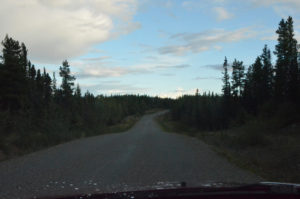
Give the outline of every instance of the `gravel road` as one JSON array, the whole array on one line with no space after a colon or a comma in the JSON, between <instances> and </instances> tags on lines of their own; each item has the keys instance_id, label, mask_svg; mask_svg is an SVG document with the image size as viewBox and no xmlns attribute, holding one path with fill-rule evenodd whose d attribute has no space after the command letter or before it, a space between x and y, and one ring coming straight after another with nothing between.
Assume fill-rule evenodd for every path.
<instances>
[{"instance_id":1,"label":"gravel road","mask_svg":"<svg viewBox=\"0 0 300 199\"><path fill-rule=\"evenodd\" d=\"M102 135L73 141L8 161L0 162L0 198L28 198L38 196L47 196L82 193L109 192L144 189L150 186L157 185L167 182L176 182L185 181L188 186L194 186L199 184L217 182L242 182L251 183L263 180L262 179L229 163L227 160L213 152L208 145L194 138L176 134L163 132L153 118L159 113L146 115L132 128L126 132L113 134Z\"/></svg>"}]
</instances>

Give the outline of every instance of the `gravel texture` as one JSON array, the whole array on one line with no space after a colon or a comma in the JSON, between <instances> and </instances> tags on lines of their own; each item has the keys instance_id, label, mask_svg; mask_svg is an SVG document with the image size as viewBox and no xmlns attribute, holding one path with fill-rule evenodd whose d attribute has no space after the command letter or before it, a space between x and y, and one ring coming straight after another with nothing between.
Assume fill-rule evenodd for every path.
<instances>
[{"instance_id":1,"label":"gravel texture","mask_svg":"<svg viewBox=\"0 0 300 199\"><path fill-rule=\"evenodd\" d=\"M261 178L230 164L227 160L213 152L208 145L196 139L182 135L163 132L153 118L159 113L146 115L132 128L126 132L113 134L102 135L73 141L53 147L18 158L7 161L0 162L0 198L31 198L43 196L47 196L64 195L81 193L110 192L146 189L150 187L168 182L178 182L185 181L188 186L195 186L200 184L216 182L231 182L254 183L262 180Z\"/></svg>"}]
</instances>

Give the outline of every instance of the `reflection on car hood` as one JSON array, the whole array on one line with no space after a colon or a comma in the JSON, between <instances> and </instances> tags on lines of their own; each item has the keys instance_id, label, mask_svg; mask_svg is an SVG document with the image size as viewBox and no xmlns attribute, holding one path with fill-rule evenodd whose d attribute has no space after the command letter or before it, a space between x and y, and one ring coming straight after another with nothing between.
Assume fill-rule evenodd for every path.
<instances>
[{"instance_id":1,"label":"reflection on car hood","mask_svg":"<svg viewBox=\"0 0 300 199\"><path fill-rule=\"evenodd\" d=\"M195 187L190 187L184 182L159 182L153 186L143 187L139 187L139 191L129 191L112 193L84 194L72 196L63 196L47 198L41 198L44 199L65 199L82 198L80 199L89 198L97 198L114 199L119 198L134 199L145 198L149 199L158 198L186 198L198 196L213 195L225 195L229 196L234 195L244 195L251 194L255 196L274 195L287 196L295 196L300 197L300 184L285 183L275 182L262 182L254 184L230 183L218 182L201 184Z\"/></svg>"}]
</instances>

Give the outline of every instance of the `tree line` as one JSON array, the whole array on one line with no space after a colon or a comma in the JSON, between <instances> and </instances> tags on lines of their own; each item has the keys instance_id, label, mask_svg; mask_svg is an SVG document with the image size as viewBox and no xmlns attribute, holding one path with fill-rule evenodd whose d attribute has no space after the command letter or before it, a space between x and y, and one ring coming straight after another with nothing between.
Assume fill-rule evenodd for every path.
<instances>
[{"instance_id":1,"label":"tree line","mask_svg":"<svg viewBox=\"0 0 300 199\"><path fill-rule=\"evenodd\" d=\"M132 95L106 96L100 95L95 97L91 92L82 93L79 85L74 86L75 77L71 74L70 65L66 59L59 68L59 75L61 78L61 85L57 85L55 73L51 75L44 69L40 70L28 60L28 51L24 43L15 40L7 35L2 42L3 46L0 65L0 150L9 153L12 149L21 150L33 150L47 146L49 146L76 138L100 134L108 127L119 123L125 118L130 115L143 114L146 110L154 108L166 107L169 103L169 99L162 99L155 97Z\"/></svg>"},{"instance_id":2,"label":"tree line","mask_svg":"<svg viewBox=\"0 0 300 199\"><path fill-rule=\"evenodd\" d=\"M197 93L193 96L183 96L177 100L171 110L172 119L202 130L215 130L227 128L233 124L238 125L246 121L247 117L257 117L261 115L271 115L288 104L289 109L295 110L289 117L292 118L299 118L299 112L295 111L299 109L300 87L300 57L297 50L297 42L294 31L292 16L286 19L282 19L276 32L278 36L277 42L274 53L276 57L276 64L272 64L271 50L265 45L260 55L255 60L255 62L246 69L244 62L234 59L230 67L226 56L223 65L223 78L222 95L206 94L200 95Z\"/></svg>"},{"instance_id":3,"label":"tree line","mask_svg":"<svg viewBox=\"0 0 300 199\"><path fill-rule=\"evenodd\" d=\"M28 51L24 43L18 42L7 35L2 42L2 51L0 66L0 151L8 152L12 150L28 150L36 149L77 138L103 133L106 128L118 123L128 116L138 114L143 114L146 110L154 108L170 108L170 115L173 120L200 130L214 130L225 129L234 125L242 125L249 117L272 116L280 110L285 109L285 117L280 117L290 123L295 122L295 118L300 119L299 109L300 87L300 59L297 49L297 41L294 34L292 16L286 20L282 19L276 32L278 37L274 53L277 61L272 65L272 53L266 44L251 66L246 67L243 62L236 59L230 65L226 57L223 64L223 79L222 96L211 92L201 94L197 91L195 95L183 96L175 100L163 99L156 97L133 95L107 96L100 95L96 96L89 92L82 93L79 85L74 85L75 78L72 74L67 60L63 61L59 69L59 75L61 79L61 85L57 85L55 73L51 75L44 69L40 70L28 60Z\"/></svg>"}]
</instances>

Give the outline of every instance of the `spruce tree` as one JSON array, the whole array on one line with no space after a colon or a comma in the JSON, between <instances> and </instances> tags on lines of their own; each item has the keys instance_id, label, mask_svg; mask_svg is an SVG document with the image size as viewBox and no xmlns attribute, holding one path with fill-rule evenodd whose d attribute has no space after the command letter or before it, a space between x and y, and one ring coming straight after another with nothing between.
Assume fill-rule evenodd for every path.
<instances>
[{"instance_id":1,"label":"spruce tree","mask_svg":"<svg viewBox=\"0 0 300 199\"><path fill-rule=\"evenodd\" d=\"M231 93L230 88L230 78L228 72L228 62L226 56L223 64L223 80L222 78L223 82L223 86L222 91L223 91L223 95L226 99L230 98L230 91Z\"/></svg>"},{"instance_id":2,"label":"spruce tree","mask_svg":"<svg viewBox=\"0 0 300 199\"><path fill-rule=\"evenodd\" d=\"M34 81L36 78L36 73L37 73L34 65L33 64L30 68L30 70L29 74L30 80Z\"/></svg>"},{"instance_id":3,"label":"spruce tree","mask_svg":"<svg viewBox=\"0 0 300 199\"><path fill-rule=\"evenodd\" d=\"M26 78L29 78L29 72L28 63L28 59L27 57L28 51L24 43L22 43L21 46L20 61L20 63L26 75Z\"/></svg>"},{"instance_id":4,"label":"spruce tree","mask_svg":"<svg viewBox=\"0 0 300 199\"><path fill-rule=\"evenodd\" d=\"M70 74L70 67L67 60L63 61L61 68L60 66L60 71L59 73L62 78L62 82L61 86L62 92L62 96L66 98L70 98L71 97L73 93L73 89L75 77Z\"/></svg>"},{"instance_id":5,"label":"spruce tree","mask_svg":"<svg viewBox=\"0 0 300 199\"><path fill-rule=\"evenodd\" d=\"M253 65L250 65L247 70L246 76L244 80L244 87L243 98L244 104L247 110L249 111L254 110L254 106L253 104L254 100L253 87Z\"/></svg>"},{"instance_id":6,"label":"spruce tree","mask_svg":"<svg viewBox=\"0 0 300 199\"><path fill-rule=\"evenodd\" d=\"M287 66L288 64L286 59L287 43L287 28L284 19L282 19L279 24L279 26L276 32L278 35L278 43L275 47L275 49L274 53L277 57L275 68L276 75L275 76L275 83L274 87L275 91L275 96L277 100L281 100L286 94L286 87L287 87L286 83L287 73Z\"/></svg>"},{"instance_id":7,"label":"spruce tree","mask_svg":"<svg viewBox=\"0 0 300 199\"><path fill-rule=\"evenodd\" d=\"M298 74L297 51L297 42L294 38L294 34L293 23L292 17L289 17L285 22L283 18L280 22L279 26L276 32L278 35L278 43L274 52L277 56L277 59L275 67L276 72L275 79L275 95L278 100L285 99L295 100L297 97L299 81Z\"/></svg>"},{"instance_id":8,"label":"spruce tree","mask_svg":"<svg viewBox=\"0 0 300 199\"><path fill-rule=\"evenodd\" d=\"M250 81L251 88L252 92L252 97L254 109L255 112L258 105L263 103L264 99L265 92L263 82L263 66L261 62L261 58L259 57L257 57L252 67L252 73Z\"/></svg>"},{"instance_id":9,"label":"spruce tree","mask_svg":"<svg viewBox=\"0 0 300 199\"><path fill-rule=\"evenodd\" d=\"M287 73L287 96L290 100L294 100L294 102L297 98L298 90L298 72L297 53L297 41L294 37L294 34L293 21L292 17L288 17L287 22L286 20L287 32L287 43L288 41L287 48L287 60L288 64Z\"/></svg>"},{"instance_id":10,"label":"spruce tree","mask_svg":"<svg viewBox=\"0 0 300 199\"><path fill-rule=\"evenodd\" d=\"M77 84L76 89L74 94L77 98L81 98L81 90L79 84Z\"/></svg>"},{"instance_id":11,"label":"spruce tree","mask_svg":"<svg viewBox=\"0 0 300 199\"><path fill-rule=\"evenodd\" d=\"M0 73L0 97L1 105L3 109L16 110L20 109L24 102L26 98L26 87L27 83L26 76L26 71L22 62L24 58L27 59L26 54L22 54L22 49L19 42L6 35L5 39L2 42L3 47L2 52L2 65Z\"/></svg>"},{"instance_id":12,"label":"spruce tree","mask_svg":"<svg viewBox=\"0 0 300 199\"><path fill-rule=\"evenodd\" d=\"M265 45L262 53L261 58L263 66L262 73L262 85L264 92L264 100L270 99L273 94L273 89L274 79L273 72L274 70L271 61L271 53L267 46L268 45Z\"/></svg>"},{"instance_id":13,"label":"spruce tree","mask_svg":"<svg viewBox=\"0 0 300 199\"><path fill-rule=\"evenodd\" d=\"M235 59L232 65L232 85L231 87L232 91L232 95L236 98L240 97L242 95L244 80L244 75L245 77L244 70L245 70L242 61L238 61Z\"/></svg>"},{"instance_id":14,"label":"spruce tree","mask_svg":"<svg viewBox=\"0 0 300 199\"><path fill-rule=\"evenodd\" d=\"M37 71L37 73L35 81L35 89L36 87L35 96L35 100L37 104L37 105L41 107L42 105L42 104L44 93L43 77L39 68Z\"/></svg>"},{"instance_id":15,"label":"spruce tree","mask_svg":"<svg viewBox=\"0 0 300 199\"><path fill-rule=\"evenodd\" d=\"M47 73L45 68L44 67L43 76L43 98L46 105L49 105L52 95L52 90L51 85L52 81L48 73Z\"/></svg>"},{"instance_id":16,"label":"spruce tree","mask_svg":"<svg viewBox=\"0 0 300 199\"><path fill-rule=\"evenodd\" d=\"M53 72L52 88L53 94L54 96L57 89L57 84L56 86L57 82L55 72Z\"/></svg>"}]
</instances>

